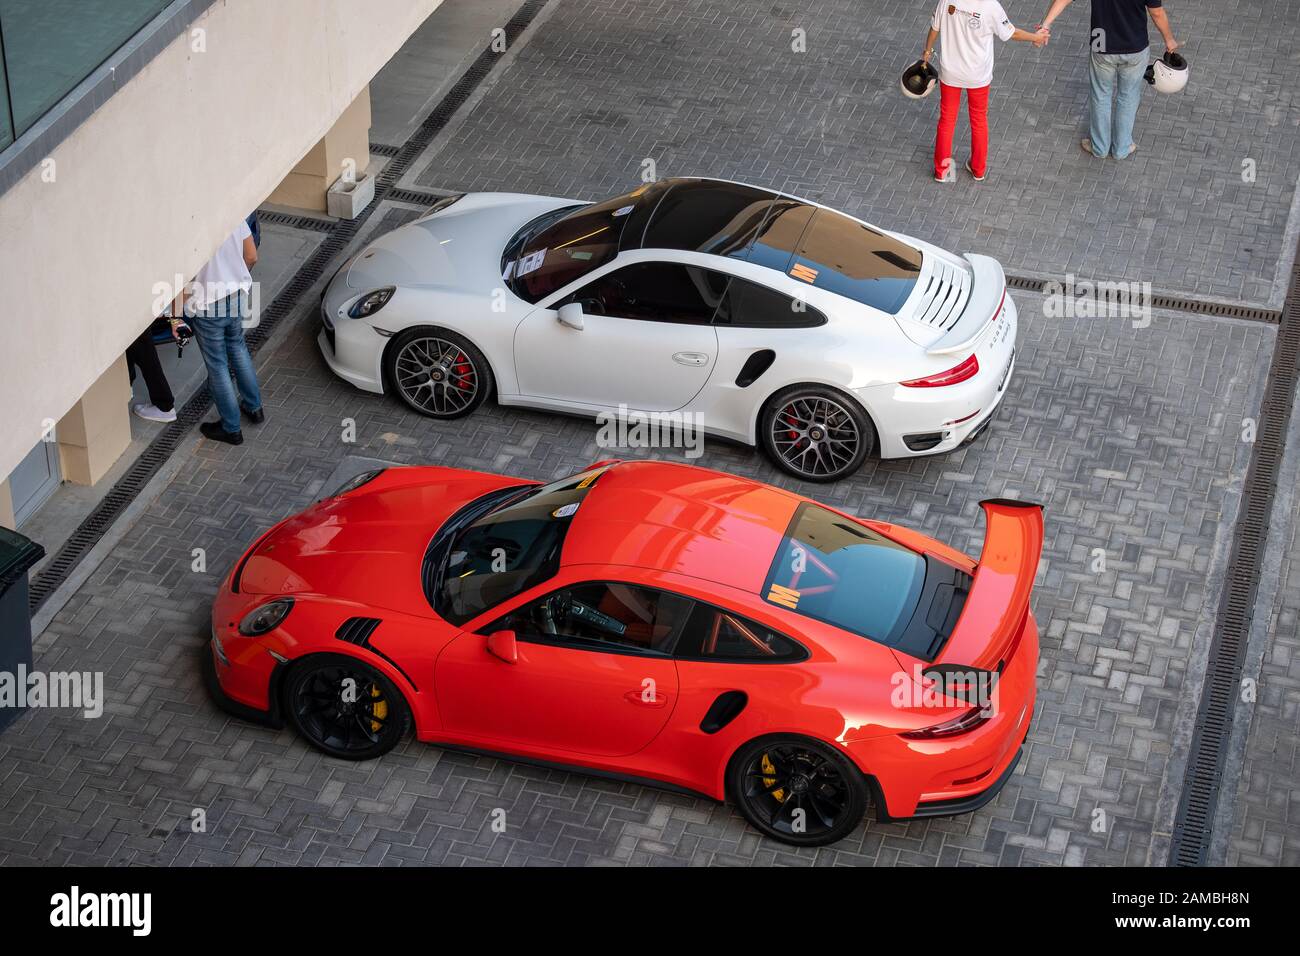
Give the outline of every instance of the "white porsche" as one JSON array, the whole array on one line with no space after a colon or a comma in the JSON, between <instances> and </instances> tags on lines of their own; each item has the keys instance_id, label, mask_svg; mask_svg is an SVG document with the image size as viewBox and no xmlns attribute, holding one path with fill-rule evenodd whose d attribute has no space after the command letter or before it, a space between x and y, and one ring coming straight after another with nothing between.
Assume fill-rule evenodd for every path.
<instances>
[{"instance_id":1,"label":"white porsche","mask_svg":"<svg viewBox=\"0 0 1300 956\"><path fill-rule=\"evenodd\" d=\"M689 413L708 433L763 447L784 471L810 481L831 481L853 473L869 454L898 458L945 452L969 441L986 426L1004 394L1014 365L1017 314L999 262L982 255L958 257L919 240L885 231L815 203L752 185L702 178L674 178L598 203L508 193L474 193L441 199L426 215L375 240L344 264L323 293L320 347L332 371L366 392L393 392L418 413L437 418L463 417L493 394L499 403L596 416Z\"/></svg>"}]
</instances>

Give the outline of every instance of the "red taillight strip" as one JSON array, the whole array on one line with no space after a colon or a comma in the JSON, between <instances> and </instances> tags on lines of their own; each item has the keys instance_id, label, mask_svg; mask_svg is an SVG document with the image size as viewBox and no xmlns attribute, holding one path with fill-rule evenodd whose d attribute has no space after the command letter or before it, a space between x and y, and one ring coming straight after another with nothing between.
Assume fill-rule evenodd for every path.
<instances>
[{"instance_id":1,"label":"red taillight strip","mask_svg":"<svg viewBox=\"0 0 1300 956\"><path fill-rule=\"evenodd\" d=\"M920 388L939 387L956 384L969 379L976 375L979 370L979 364L976 356L973 352L969 357L957 365L947 370L933 375L911 380L903 381L900 384L906 387Z\"/></svg>"},{"instance_id":2,"label":"red taillight strip","mask_svg":"<svg viewBox=\"0 0 1300 956\"><path fill-rule=\"evenodd\" d=\"M942 723L913 731L905 732L899 735L907 739L924 740L941 739L971 732L993 717L982 706L976 706L958 717Z\"/></svg>"}]
</instances>

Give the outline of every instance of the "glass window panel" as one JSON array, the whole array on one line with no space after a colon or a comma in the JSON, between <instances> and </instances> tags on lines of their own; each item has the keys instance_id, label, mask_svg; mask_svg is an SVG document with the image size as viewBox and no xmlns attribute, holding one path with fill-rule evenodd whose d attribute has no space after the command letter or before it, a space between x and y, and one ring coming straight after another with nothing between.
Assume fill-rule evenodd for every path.
<instances>
[{"instance_id":1,"label":"glass window panel","mask_svg":"<svg viewBox=\"0 0 1300 956\"><path fill-rule=\"evenodd\" d=\"M17 136L22 134L55 104L168 5L168 0L0 0L0 32L3 36L8 93Z\"/></svg>"}]
</instances>

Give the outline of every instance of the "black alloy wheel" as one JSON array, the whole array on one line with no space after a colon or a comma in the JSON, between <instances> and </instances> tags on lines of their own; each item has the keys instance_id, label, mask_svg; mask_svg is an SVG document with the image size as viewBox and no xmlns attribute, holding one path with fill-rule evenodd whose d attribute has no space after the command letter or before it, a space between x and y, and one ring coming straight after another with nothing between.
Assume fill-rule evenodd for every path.
<instances>
[{"instance_id":1,"label":"black alloy wheel","mask_svg":"<svg viewBox=\"0 0 1300 956\"><path fill-rule=\"evenodd\" d=\"M362 661L344 655L322 654L308 657L296 664L286 677L285 692L286 709L293 725L311 745L329 755L351 760L371 759L389 751L410 731L411 713L400 691L382 674Z\"/></svg>"}]
</instances>

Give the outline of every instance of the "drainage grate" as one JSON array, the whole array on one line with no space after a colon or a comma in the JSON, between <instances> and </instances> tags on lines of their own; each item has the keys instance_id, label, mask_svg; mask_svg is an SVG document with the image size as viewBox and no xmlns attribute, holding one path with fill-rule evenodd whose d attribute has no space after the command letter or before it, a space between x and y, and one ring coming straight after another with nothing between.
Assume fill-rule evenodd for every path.
<instances>
[{"instance_id":1,"label":"drainage grate","mask_svg":"<svg viewBox=\"0 0 1300 956\"><path fill-rule=\"evenodd\" d=\"M258 218L260 223L269 223L298 229L325 232L330 232L339 225L337 220L290 214L272 211L258 211Z\"/></svg>"},{"instance_id":2,"label":"drainage grate","mask_svg":"<svg viewBox=\"0 0 1300 956\"><path fill-rule=\"evenodd\" d=\"M423 206L428 206L450 194L451 193L440 194L416 189L394 188L388 193L387 198L392 201Z\"/></svg>"},{"instance_id":3,"label":"drainage grate","mask_svg":"<svg viewBox=\"0 0 1300 956\"><path fill-rule=\"evenodd\" d=\"M1209 847L1240 680L1267 533L1300 367L1300 256L1293 268L1290 287L1266 383L1259 430L1245 480L1241 511L1232 544L1225 587L1220 606L1175 823L1169 864L1183 866L1204 865Z\"/></svg>"},{"instance_id":4,"label":"drainage grate","mask_svg":"<svg viewBox=\"0 0 1300 956\"><path fill-rule=\"evenodd\" d=\"M1162 294L1152 294L1147 302L1154 309L1188 312L1202 315L1237 318L1274 324L1280 324L1282 314L1279 310ZM1075 279L1076 287L1086 282L1099 293L1102 300L1108 303L1127 303L1129 284ZM1036 279L1023 276L1007 275L1006 280L1010 288L1031 292L1044 293L1049 280Z\"/></svg>"},{"instance_id":5,"label":"drainage grate","mask_svg":"<svg viewBox=\"0 0 1300 956\"><path fill-rule=\"evenodd\" d=\"M399 151L399 147L394 145L377 143L373 142L369 144L369 152L372 154L388 157L394 156Z\"/></svg>"},{"instance_id":6,"label":"drainage grate","mask_svg":"<svg viewBox=\"0 0 1300 956\"><path fill-rule=\"evenodd\" d=\"M300 299L325 273L332 260L346 247L382 201L388 198L398 180L491 71L500 54L485 48L407 142L392 151L390 160L377 178L375 199L354 219L332 222L324 229L325 220L274 213L258 213L265 221L286 224L280 218L306 223L300 228L319 228L328 235L262 314L260 324L245 335L250 349L255 355L283 317L291 313ZM176 421L165 426L30 583L29 609L34 613L66 579L138 495L212 406L206 384L179 409ZM504 27L509 49L549 0L527 0ZM372 151L388 154L372 145Z\"/></svg>"}]
</instances>

